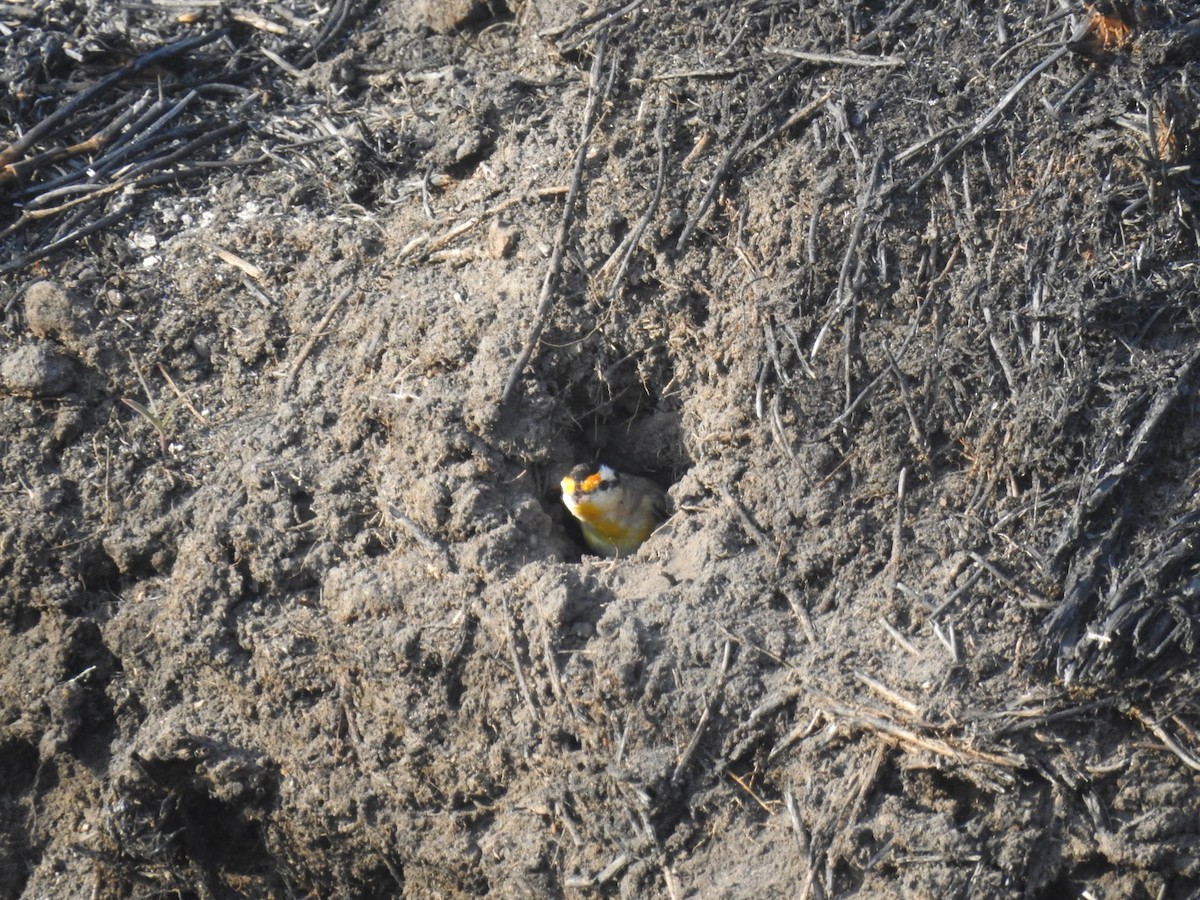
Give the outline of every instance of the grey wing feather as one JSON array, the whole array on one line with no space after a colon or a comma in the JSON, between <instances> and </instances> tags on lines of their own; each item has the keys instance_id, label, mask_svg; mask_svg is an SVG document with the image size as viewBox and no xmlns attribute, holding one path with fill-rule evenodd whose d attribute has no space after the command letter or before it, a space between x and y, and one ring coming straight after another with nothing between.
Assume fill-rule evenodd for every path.
<instances>
[{"instance_id":1,"label":"grey wing feather","mask_svg":"<svg viewBox=\"0 0 1200 900\"><path fill-rule=\"evenodd\" d=\"M637 476L623 476L630 478L635 478L639 488L651 498L655 515L660 521L666 517L668 510L668 503L665 491L656 483L648 479Z\"/></svg>"}]
</instances>

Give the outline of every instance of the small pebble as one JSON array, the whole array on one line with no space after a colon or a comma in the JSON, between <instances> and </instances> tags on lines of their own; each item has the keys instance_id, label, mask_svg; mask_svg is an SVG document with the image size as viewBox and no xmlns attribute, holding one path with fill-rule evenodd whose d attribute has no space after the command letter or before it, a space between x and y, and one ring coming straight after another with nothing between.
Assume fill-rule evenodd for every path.
<instances>
[{"instance_id":1,"label":"small pebble","mask_svg":"<svg viewBox=\"0 0 1200 900\"><path fill-rule=\"evenodd\" d=\"M491 258L497 260L507 258L511 255L517 243L518 235L518 229L504 224L498 221L494 221L489 229L486 240L488 253Z\"/></svg>"}]
</instances>

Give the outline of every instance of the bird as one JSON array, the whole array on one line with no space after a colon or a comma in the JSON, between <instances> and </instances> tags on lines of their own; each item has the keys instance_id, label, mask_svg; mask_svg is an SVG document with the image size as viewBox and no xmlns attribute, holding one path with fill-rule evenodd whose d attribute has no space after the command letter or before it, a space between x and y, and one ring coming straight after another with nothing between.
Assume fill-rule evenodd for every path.
<instances>
[{"instance_id":1,"label":"bird","mask_svg":"<svg viewBox=\"0 0 1200 900\"><path fill-rule=\"evenodd\" d=\"M636 551L664 518L666 510L666 496L663 490L651 480L638 476L619 473L604 463L596 467L584 464L574 468L561 482L563 502L572 515L580 522L584 539L590 549L597 554L606 557L625 557Z\"/></svg>"}]
</instances>

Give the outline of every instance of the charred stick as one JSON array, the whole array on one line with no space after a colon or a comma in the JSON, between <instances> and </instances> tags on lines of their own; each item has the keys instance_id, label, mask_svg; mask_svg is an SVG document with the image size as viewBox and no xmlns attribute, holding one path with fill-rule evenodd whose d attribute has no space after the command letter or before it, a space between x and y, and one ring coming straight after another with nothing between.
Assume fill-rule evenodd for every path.
<instances>
[{"instance_id":1,"label":"charred stick","mask_svg":"<svg viewBox=\"0 0 1200 900\"><path fill-rule=\"evenodd\" d=\"M845 249L839 274L835 308L819 331L809 355L811 359L815 359L829 329L837 318L844 313L857 292L857 286L851 284L850 269L855 253L862 238L870 202L874 196L884 157L881 152L876 158L870 175L860 195L854 225Z\"/></svg>"},{"instance_id":2,"label":"charred stick","mask_svg":"<svg viewBox=\"0 0 1200 900\"><path fill-rule=\"evenodd\" d=\"M306 66L317 61L320 50L341 30L349 16L352 4L345 0L337 0L331 5L329 13L316 37L313 41L310 49L301 59L301 65Z\"/></svg>"},{"instance_id":3,"label":"charred stick","mask_svg":"<svg viewBox=\"0 0 1200 900\"><path fill-rule=\"evenodd\" d=\"M829 91L794 112L785 121L752 144L746 146L738 158L750 155L775 138L811 116L822 108L833 97L833 92Z\"/></svg>"},{"instance_id":4,"label":"charred stick","mask_svg":"<svg viewBox=\"0 0 1200 900\"><path fill-rule=\"evenodd\" d=\"M511 661L515 672L522 697L534 721L540 721L541 717L539 709L534 700L525 675L517 642L516 631L517 626L506 599L502 597L501 601L505 616L505 629L509 647Z\"/></svg>"},{"instance_id":5,"label":"charred stick","mask_svg":"<svg viewBox=\"0 0 1200 900\"><path fill-rule=\"evenodd\" d=\"M13 180L17 180L43 166L68 158L93 153L106 147L117 134L137 115L144 109L149 100L149 91L127 108L117 118L85 140L68 147L55 148L0 168L0 184Z\"/></svg>"},{"instance_id":6,"label":"charred stick","mask_svg":"<svg viewBox=\"0 0 1200 900\"><path fill-rule=\"evenodd\" d=\"M7 263L0 264L0 274L6 274L20 269L32 262L42 258L74 242L99 231L119 220L132 210L132 204L126 204L114 212L79 229L61 237L39 249Z\"/></svg>"},{"instance_id":7,"label":"charred stick","mask_svg":"<svg viewBox=\"0 0 1200 900\"><path fill-rule=\"evenodd\" d=\"M204 34L182 39L144 54L133 62L111 73L48 116L14 142L0 152L0 166L7 165L18 159L38 140L80 109L121 81L166 60L217 40L228 34L228 28L222 28Z\"/></svg>"},{"instance_id":8,"label":"charred stick","mask_svg":"<svg viewBox=\"0 0 1200 900\"><path fill-rule=\"evenodd\" d=\"M989 110L964 137L930 167L909 189L910 194L917 191L935 174L985 131L1013 101L1024 88L1070 51L1065 47L1060 47L1043 60L1013 86L996 105Z\"/></svg>"},{"instance_id":9,"label":"charred stick","mask_svg":"<svg viewBox=\"0 0 1200 900\"><path fill-rule=\"evenodd\" d=\"M689 218L676 245L676 253L682 253L699 223L710 207L731 165L745 141L751 126L759 112L758 105L755 101L755 92L751 92L745 118L740 128L720 162L710 181L709 187L697 208Z\"/></svg>"},{"instance_id":10,"label":"charred stick","mask_svg":"<svg viewBox=\"0 0 1200 900\"><path fill-rule=\"evenodd\" d=\"M871 394L891 371L890 366L881 371L865 386L843 412L828 425L822 434L822 438L826 438L833 434L857 409ZM911 343L916 334L925 311L933 296L931 291L922 302L913 321L913 325L900 347L894 355L889 353L889 363L894 365L904 358Z\"/></svg>"},{"instance_id":11,"label":"charred stick","mask_svg":"<svg viewBox=\"0 0 1200 900\"><path fill-rule=\"evenodd\" d=\"M903 542L903 527L906 492L907 468L902 466L897 481L896 515L893 528L891 553L887 569L887 590L886 595L889 602L894 598L897 580L901 563Z\"/></svg>"},{"instance_id":12,"label":"charred stick","mask_svg":"<svg viewBox=\"0 0 1200 900\"><path fill-rule=\"evenodd\" d=\"M755 523L745 508L733 495L726 486L722 485L720 489L721 496L728 507L735 513L746 532L750 535L763 551L772 554L777 560L782 554L782 549L774 544Z\"/></svg>"},{"instance_id":13,"label":"charred stick","mask_svg":"<svg viewBox=\"0 0 1200 900\"><path fill-rule=\"evenodd\" d=\"M0 237L4 237L18 230L29 220L47 218L97 197L113 193L135 182L142 187L178 180L200 174L205 169L214 165L198 164L190 169L153 177L141 177L147 172L164 167L187 156L194 150L215 142L241 128L241 124L231 124L200 136L178 148L168 155L145 161L124 173L114 181L104 184L90 182L79 185L69 185L46 192L35 199L19 220L3 232ZM85 192L86 196L49 208L40 208L39 204L62 195ZM252 164L261 160L252 160L245 164ZM231 161L228 165L239 164Z\"/></svg>"},{"instance_id":14,"label":"charred stick","mask_svg":"<svg viewBox=\"0 0 1200 900\"><path fill-rule=\"evenodd\" d=\"M180 136L179 132L162 134L162 130L185 109L188 104L198 95L194 89L179 101L162 112L157 119L148 125L144 133L135 141L133 132L126 136L122 146L115 147L92 167L98 174L110 171L119 165L121 161L156 143Z\"/></svg>"},{"instance_id":15,"label":"charred stick","mask_svg":"<svg viewBox=\"0 0 1200 900\"><path fill-rule=\"evenodd\" d=\"M893 375L910 423L910 438L921 459L928 460L931 452L931 445L918 420L912 399L908 379L900 370L894 358L888 351L887 354L889 367Z\"/></svg>"},{"instance_id":16,"label":"charred stick","mask_svg":"<svg viewBox=\"0 0 1200 900\"><path fill-rule=\"evenodd\" d=\"M281 397L289 393L300 369L320 339L325 334L325 329L343 305L355 291L354 286L344 290L334 301L314 330L312 334L300 352L281 383L280 388Z\"/></svg>"},{"instance_id":17,"label":"charred stick","mask_svg":"<svg viewBox=\"0 0 1200 900\"><path fill-rule=\"evenodd\" d=\"M944 612L974 587L979 582L986 570L982 564L976 562L973 566L974 570L964 583L953 591L946 599L929 613L929 620L935 620Z\"/></svg>"},{"instance_id":18,"label":"charred stick","mask_svg":"<svg viewBox=\"0 0 1200 900\"><path fill-rule=\"evenodd\" d=\"M858 50L865 50L879 42L883 33L907 16L912 7L916 4L916 0L907 0L891 13L878 25L858 42Z\"/></svg>"},{"instance_id":19,"label":"charred stick","mask_svg":"<svg viewBox=\"0 0 1200 900\"><path fill-rule=\"evenodd\" d=\"M593 33L599 29L603 28L615 20L636 10L642 5L642 0L634 0L623 5L609 7L591 15L582 17L562 32L557 41L560 48L564 50L572 49L585 41ZM583 29L595 25L589 29L588 34L569 44L567 40Z\"/></svg>"},{"instance_id":20,"label":"charred stick","mask_svg":"<svg viewBox=\"0 0 1200 900\"><path fill-rule=\"evenodd\" d=\"M193 151L216 142L243 129L244 125L240 123L232 123L203 134L186 143L181 145L169 154L139 164L122 175L122 179L131 180L142 174L178 161L190 155Z\"/></svg>"}]
</instances>

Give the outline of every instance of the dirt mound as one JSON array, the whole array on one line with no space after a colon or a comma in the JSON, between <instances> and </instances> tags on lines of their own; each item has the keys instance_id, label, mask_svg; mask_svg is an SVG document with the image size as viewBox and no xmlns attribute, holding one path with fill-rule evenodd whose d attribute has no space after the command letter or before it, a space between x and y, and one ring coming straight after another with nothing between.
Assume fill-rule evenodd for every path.
<instances>
[{"instance_id":1,"label":"dirt mound","mask_svg":"<svg viewBox=\"0 0 1200 900\"><path fill-rule=\"evenodd\" d=\"M0 149L0 269L5 301L0 340L0 698L0 896L803 896L1188 897L1200 889L1196 683L1198 424L1197 23L1188 3L1111 4L1053 12L944 3L635 3L586 10L565 4L385 1L374 6L246 3L235 12L60 4L0 9L8 149ZM610 562L586 554L558 497L558 480L577 463L600 459L668 486L672 515L634 556Z\"/></svg>"}]
</instances>

